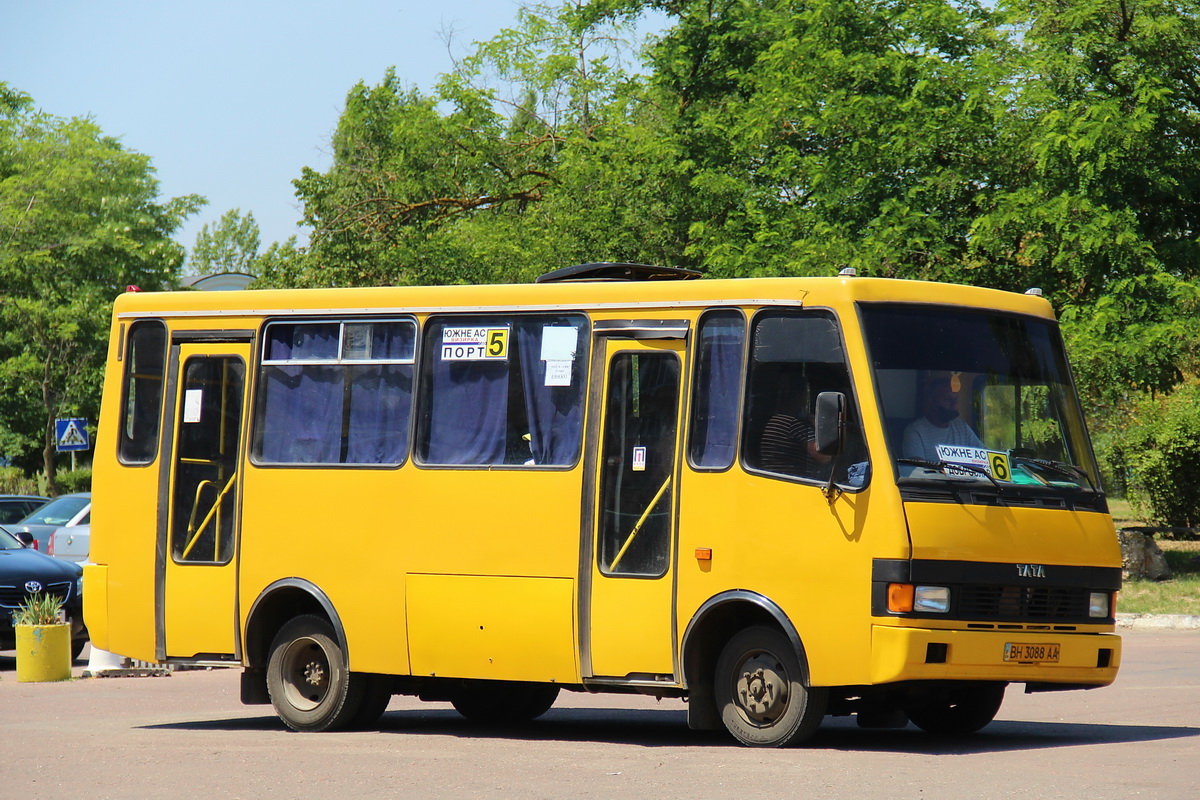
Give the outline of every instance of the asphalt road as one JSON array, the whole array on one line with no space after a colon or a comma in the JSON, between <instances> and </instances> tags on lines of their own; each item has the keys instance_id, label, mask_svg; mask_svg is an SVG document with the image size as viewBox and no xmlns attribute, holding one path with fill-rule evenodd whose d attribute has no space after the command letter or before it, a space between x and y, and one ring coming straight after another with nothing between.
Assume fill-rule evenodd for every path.
<instances>
[{"instance_id":1,"label":"asphalt road","mask_svg":"<svg viewBox=\"0 0 1200 800\"><path fill-rule=\"evenodd\" d=\"M266 706L243 707L238 701L238 674L232 670L180 672L169 677L99 678L47 684L17 683L11 654L0 655L0 800L103 800L107 798L519 798L938 798L1196 798L1200 792L1200 632L1126 632L1122 672L1114 686L1094 691L1025 695L1013 687L996 721L977 736L950 742L938 741L912 728L896 731L860 731L851 720L827 720L809 748L779 751L742 748L723 736L688 731L682 702L620 696L565 694L544 718L520 730L490 730L467 723L445 704L425 704L407 697L394 698L377 731L330 734L287 733Z\"/></svg>"}]
</instances>

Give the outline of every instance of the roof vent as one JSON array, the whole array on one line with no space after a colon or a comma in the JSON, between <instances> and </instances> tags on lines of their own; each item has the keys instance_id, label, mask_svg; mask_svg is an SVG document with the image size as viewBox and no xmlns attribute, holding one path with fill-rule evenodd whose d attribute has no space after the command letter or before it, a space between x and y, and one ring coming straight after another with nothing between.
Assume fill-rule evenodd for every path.
<instances>
[{"instance_id":1,"label":"roof vent","mask_svg":"<svg viewBox=\"0 0 1200 800\"><path fill-rule=\"evenodd\" d=\"M543 274L536 279L536 283L546 283L580 281L640 281L663 280L687 280L701 277L702 273L690 269L630 263L606 262L594 262L566 267Z\"/></svg>"},{"instance_id":2,"label":"roof vent","mask_svg":"<svg viewBox=\"0 0 1200 800\"><path fill-rule=\"evenodd\" d=\"M857 272L856 268L851 267L847 267L842 269L838 272L839 277L857 277Z\"/></svg>"},{"instance_id":3,"label":"roof vent","mask_svg":"<svg viewBox=\"0 0 1200 800\"><path fill-rule=\"evenodd\" d=\"M1042 289L1037 287L1033 287L1026 290L1024 294L1032 296L1042 297L1043 293Z\"/></svg>"}]
</instances>

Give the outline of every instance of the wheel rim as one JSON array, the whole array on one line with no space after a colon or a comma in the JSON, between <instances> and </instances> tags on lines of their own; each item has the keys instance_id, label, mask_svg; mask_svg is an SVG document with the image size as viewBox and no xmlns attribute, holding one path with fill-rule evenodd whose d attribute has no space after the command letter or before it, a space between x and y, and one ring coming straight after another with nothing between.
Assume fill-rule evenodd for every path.
<instances>
[{"instance_id":1,"label":"wheel rim","mask_svg":"<svg viewBox=\"0 0 1200 800\"><path fill-rule=\"evenodd\" d=\"M283 654L281 662L284 692L288 703L299 710L310 711L320 705L328 694L330 687L330 662L325 650L315 639L304 637L290 643Z\"/></svg>"},{"instance_id":2,"label":"wheel rim","mask_svg":"<svg viewBox=\"0 0 1200 800\"><path fill-rule=\"evenodd\" d=\"M786 669L780 660L768 651L758 651L747 654L735 672L734 698L738 713L748 723L757 727L768 727L776 723L786 712L789 701L789 680Z\"/></svg>"}]
</instances>

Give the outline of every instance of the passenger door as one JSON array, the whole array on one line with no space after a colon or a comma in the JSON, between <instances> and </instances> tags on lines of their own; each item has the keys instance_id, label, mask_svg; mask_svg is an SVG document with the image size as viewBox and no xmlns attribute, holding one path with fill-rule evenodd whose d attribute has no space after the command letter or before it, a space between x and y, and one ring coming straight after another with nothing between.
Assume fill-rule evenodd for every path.
<instances>
[{"instance_id":1,"label":"passenger door","mask_svg":"<svg viewBox=\"0 0 1200 800\"><path fill-rule=\"evenodd\" d=\"M175 409L163 438L168 457L163 459L164 479L160 498L158 558L159 587L157 652L159 657L228 660L238 656L236 583L240 501L242 434L245 414L247 365L252 351L249 341L233 343L172 343L168 389Z\"/></svg>"},{"instance_id":2,"label":"passenger door","mask_svg":"<svg viewBox=\"0 0 1200 800\"><path fill-rule=\"evenodd\" d=\"M605 338L595 350L592 408L600 408L599 421L593 419L589 432L589 488L592 505L585 550L588 554L583 586L581 666L585 677L621 681L658 680L675 674L673 601L679 422L684 343L681 339L640 340Z\"/></svg>"}]
</instances>

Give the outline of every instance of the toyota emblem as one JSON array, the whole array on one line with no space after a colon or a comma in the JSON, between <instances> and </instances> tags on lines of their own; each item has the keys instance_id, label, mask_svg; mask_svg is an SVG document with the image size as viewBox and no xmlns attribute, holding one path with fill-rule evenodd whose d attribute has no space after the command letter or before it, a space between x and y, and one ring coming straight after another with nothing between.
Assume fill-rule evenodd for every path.
<instances>
[{"instance_id":1,"label":"toyota emblem","mask_svg":"<svg viewBox=\"0 0 1200 800\"><path fill-rule=\"evenodd\" d=\"M32 580L25 583L24 587L27 592L32 593L40 592L43 588L42 583Z\"/></svg>"}]
</instances>

